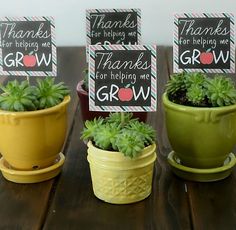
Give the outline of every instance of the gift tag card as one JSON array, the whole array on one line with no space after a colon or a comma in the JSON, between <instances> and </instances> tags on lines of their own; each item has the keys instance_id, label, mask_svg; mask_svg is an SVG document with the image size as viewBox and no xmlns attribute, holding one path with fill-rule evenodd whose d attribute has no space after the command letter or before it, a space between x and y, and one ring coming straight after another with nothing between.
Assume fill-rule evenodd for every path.
<instances>
[{"instance_id":1,"label":"gift tag card","mask_svg":"<svg viewBox=\"0 0 236 230\"><path fill-rule=\"evenodd\" d=\"M235 70L235 58L234 23L234 18L233 14L223 13L221 14L176 14L174 20L174 39L173 50L174 56L173 60L174 72L180 72L184 71L189 72L197 72L220 73L233 73Z\"/></svg>"},{"instance_id":2,"label":"gift tag card","mask_svg":"<svg viewBox=\"0 0 236 230\"><path fill-rule=\"evenodd\" d=\"M87 41L87 46L92 45L101 45L106 44L104 45L117 44L134 44L132 45L140 44L141 36L141 9L90 9L86 11L86 19Z\"/></svg>"},{"instance_id":3,"label":"gift tag card","mask_svg":"<svg viewBox=\"0 0 236 230\"><path fill-rule=\"evenodd\" d=\"M49 17L6 17L0 19L0 75L10 75L17 76L15 75L28 76L56 76L57 68L57 62L55 38L55 27L53 18Z\"/></svg>"},{"instance_id":4,"label":"gift tag card","mask_svg":"<svg viewBox=\"0 0 236 230\"><path fill-rule=\"evenodd\" d=\"M89 45L89 109L92 111L129 111L133 112L144 111L156 111L156 102L157 98L156 85L156 46L138 45Z\"/></svg>"}]
</instances>

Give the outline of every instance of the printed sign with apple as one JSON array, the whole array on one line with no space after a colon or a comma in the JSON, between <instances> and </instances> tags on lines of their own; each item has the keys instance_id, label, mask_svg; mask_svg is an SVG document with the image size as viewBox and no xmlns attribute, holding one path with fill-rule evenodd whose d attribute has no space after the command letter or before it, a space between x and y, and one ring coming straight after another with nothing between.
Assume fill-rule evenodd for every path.
<instances>
[{"instance_id":1,"label":"printed sign with apple","mask_svg":"<svg viewBox=\"0 0 236 230\"><path fill-rule=\"evenodd\" d=\"M156 111L156 99L157 95L156 90L156 46L140 45L115 45L96 45L90 46L89 59L89 110L94 111Z\"/></svg>"},{"instance_id":2,"label":"printed sign with apple","mask_svg":"<svg viewBox=\"0 0 236 230\"><path fill-rule=\"evenodd\" d=\"M10 17L0 18L0 50L1 54L0 67L0 75L37 76L57 76L57 65L55 37L55 31L54 19L51 17L22 17L18 18L16 17L8 18Z\"/></svg>"},{"instance_id":3,"label":"printed sign with apple","mask_svg":"<svg viewBox=\"0 0 236 230\"><path fill-rule=\"evenodd\" d=\"M235 69L235 58L234 19L234 15L229 13L215 13L199 14L184 13L180 14L176 14L174 21L174 42L173 46L174 62L173 61L174 72L184 72L182 71L195 72L224 73L234 73Z\"/></svg>"}]
</instances>

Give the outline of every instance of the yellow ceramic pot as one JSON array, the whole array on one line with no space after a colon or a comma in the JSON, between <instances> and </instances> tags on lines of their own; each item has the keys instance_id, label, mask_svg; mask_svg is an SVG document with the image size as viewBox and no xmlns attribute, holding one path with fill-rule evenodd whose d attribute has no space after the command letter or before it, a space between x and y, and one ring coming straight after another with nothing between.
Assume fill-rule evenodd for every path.
<instances>
[{"instance_id":1,"label":"yellow ceramic pot","mask_svg":"<svg viewBox=\"0 0 236 230\"><path fill-rule=\"evenodd\" d=\"M153 169L154 163L156 159L156 145L154 144L149 146L144 149L138 157L132 159L128 157L125 157L122 153L118 152L105 151L95 147L90 141L88 144L88 156L87 158L90 164L90 168L94 193L96 197L106 202L116 204L126 204L136 202L144 199L150 195L152 188L152 183Z\"/></svg>"},{"instance_id":2,"label":"yellow ceramic pot","mask_svg":"<svg viewBox=\"0 0 236 230\"><path fill-rule=\"evenodd\" d=\"M36 111L18 112L0 111L0 151L4 158L13 169L22 170L42 169L51 165L54 164L62 148L65 139L67 124L67 106L70 100L68 95L60 104L50 108Z\"/></svg>"}]
</instances>

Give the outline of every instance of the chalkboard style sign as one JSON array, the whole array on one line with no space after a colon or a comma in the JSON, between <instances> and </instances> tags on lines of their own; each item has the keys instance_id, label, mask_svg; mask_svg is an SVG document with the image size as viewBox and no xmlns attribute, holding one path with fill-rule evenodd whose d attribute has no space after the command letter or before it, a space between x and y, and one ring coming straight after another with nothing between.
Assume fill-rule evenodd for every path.
<instances>
[{"instance_id":1,"label":"chalkboard style sign","mask_svg":"<svg viewBox=\"0 0 236 230\"><path fill-rule=\"evenodd\" d=\"M176 14L174 20L174 43L173 47L174 59L174 72L180 72L184 71L189 72L194 72L225 73L233 73L235 70L235 58L234 52L235 52L234 29L234 16L231 14L222 13L224 14Z\"/></svg>"},{"instance_id":2,"label":"chalkboard style sign","mask_svg":"<svg viewBox=\"0 0 236 230\"><path fill-rule=\"evenodd\" d=\"M56 55L55 34L54 30L55 30L54 22L53 18L49 17L20 17L14 18L6 17L0 19L0 75L10 75L17 76L15 75L28 76L56 76L56 72L57 60Z\"/></svg>"},{"instance_id":3,"label":"chalkboard style sign","mask_svg":"<svg viewBox=\"0 0 236 230\"><path fill-rule=\"evenodd\" d=\"M101 45L106 44L104 45L117 44L134 44L132 45L140 44L141 36L141 9L87 9L86 12L86 19L87 41L87 47L90 45Z\"/></svg>"},{"instance_id":4,"label":"chalkboard style sign","mask_svg":"<svg viewBox=\"0 0 236 230\"><path fill-rule=\"evenodd\" d=\"M89 45L89 107L91 111L156 111L156 52L156 46L129 45Z\"/></svg>"}]
</instances>

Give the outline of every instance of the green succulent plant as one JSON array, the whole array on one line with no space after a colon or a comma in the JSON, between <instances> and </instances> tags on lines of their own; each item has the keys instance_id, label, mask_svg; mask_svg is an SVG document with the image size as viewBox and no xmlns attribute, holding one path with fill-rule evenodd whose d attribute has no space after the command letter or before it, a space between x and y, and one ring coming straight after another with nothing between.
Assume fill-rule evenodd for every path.
<instances>
[{"instance_id":1,"label":"green succulent plant","mask_svg":"<svg viewBox=\"0 0 236 230\"><path fill-rule=\"evenodd\" d=\"M130 123L128 127L127 128L132 132L136 133L143 138L144 144L148 145L152 143L155 138L156 135L154 129L149 125L142 122L137 121L133 121L135 122Z\"/></svg>"},{"instance_id":2,"label":"green succulent plant","mask_svg":"<svg viewBox=\"0 0 236 230\"><path fill-rule=\"evenodd\" d=\"M143 150L145 146L144 144L143 137L140 135L134 135L134 133L131 133L133 132L128 130L124 131L117 135L116 142L117 149L121 152L126 156L128 156L132 158L138 156L139 153Z\"/></svg>"},{"instance_id":3,"label":"green succulent plant","mask_svg":"<svg viewBox=\"0 0 236 230\"><path fill-rule=\"evenodd\" d=\"M85 122L85 126L82 132L82 134L81 138L85 140L92 139L93 141L94 134L97 128L101 126L104 122L104 118L103 120L100 116L99 118L94 118L94 120L86 120Z\"/></svg>"},{"instance_id":4,"label":"green succulent plant","mask_svg":"<svg viewBox=\"0 0 236 230\"><path fill-rule=\"evenodd\" d=\"M207 96L209 100L212 104L214 106L224 106L231 105L236 103L236 90L233 82L230 78L226 78L223 76L219 76L221 75L217 76L213 79L212 80L208 80L206 84L207 90Z\"/></svg>"},{"instance_id":5,"label":"green succulent plant","mask_svg":"<svg viewBox=\"0 0 236 230\"><path fill-rule=\"evenodd\" d=\"M170 80L167 82L166 87L166 91L168 95L173 95L175 94L179 91L184 91L186 89L185 84L185 80L184 73L181 73L177 74L171 75Z\"/></svg>"},{"instance_id":6,"label":"green succulent plant","mask_svg":"<svg viewBox=\"0 0 236 230\"><path fill-rule=\"evenodd\" d=\"M187 91L186 96L189 102L190 102L194 105L199 106L204 100L206 96L205 90L201 85L197 84L194 84L190 86L190 87Z\"/></svg>"},{"instance_id":7,"label":"green succulent plant","mask_svg":"<svg viewBox=\"0 0 236 230\"><path fill-rule=\"evenodd\" d=\"M63 82L62 82L55 84L54 81L56 79L49 77L48 77L44 79L37 79L37 82L38 86L36 89L37 95L39 102L39 109L49 108L58 104L62 101L65 96L69 94L69 89L65 86Z\"/></svg>"},{"instance_id":8,"label":"green succulent plant","mask_svg":"<svg viewBox=\"0 0 236 230\"><path fill-rule=\"evenodd\" d=\"M3 91L0 95L0 109L8 111L31 111L35 110L48 108L58 104L63 100L64 96L68 95L69 91L67 87L62 83L54 84L54 79L48 77L42 80L37 80L37 86L32 86L27 80L20 82L16 80L10 81L5 85L7 86L0 85L0 89Z\"/></svg>"},{"instance_id":9,"label":"green succulent plant","mask_svg":"<svg viewBox=\"0 0 236 230\"><path fill-rule=\"evenodd\" d=\"M147 124L140 122L136 119L132 119L132 113L123 113L122 115L119 113L111 113L108 118L95 118L94 120L85 122L85 128L83 129L81 138L85 140L89 140L93 141L96 146L105 150L111 150L118 151L122 152L125 156L128 156L132 158L138 155L142 151L145 146L152 144L155 140L155 132L152 127Z\"/></svg>"},{"instance_id":10,"label":"green succulent plant","mask_svg":"<svg viewBox=\"0 0 236 230\"><path fill-rule=\"evenodd\" d=\"M12 81L9 81L5 87L4 86L0 86L3 92L0 96L0 107L2 110L13 111L23 111L36 110L37 106L36 107L37 102L37 98L36 94L35 87L29 85L28 81L22 81L21 83L16 80Z\"/></svg>"},{"instance_id":11,"label":"green succulent plant","mask_svg":"<svg viewBox=\"0 0 236 230\"><path fill-rule=\"evenodd\" d=\"M117 150L117 148L115 142L116 137L119 133L120 131L120 127L115 124L113 124L103 123L105 124L97 127L95 132L94 133L94 137L93 139L97 146L103 149L109 149L113 148L113 149Z\"/></svg>"},{"instance_id":12,"label":"green succulent plant","mask_svg":"<svg viewBox=\"0 0 236 230\"><path fill-rule=\"evenodd\" d=\"M184 79L185 84L185 88L187 89L191 87L193 85L203 86L205 81L207 77L205 74L196 72L197 73L186 73Z\"/></svg>"},{"instance_id":13,"label":"green succulent plant","mask_svg":"<svg viewBox=\"0 0 236 230\"><path fill-rule=\"evenodd\" d=\"M235 86L232 80L224 76L217 76L217 75L212 78L207 77L204 73L182 73L180 74L176 74L172 75L167 85L166 91L169 98L172 102L184 105L192 106L209 107L215 107L231 105L236 103L236 91ZM181 83L183 85L180 87Z\"/></svg>"}]
</instances>

